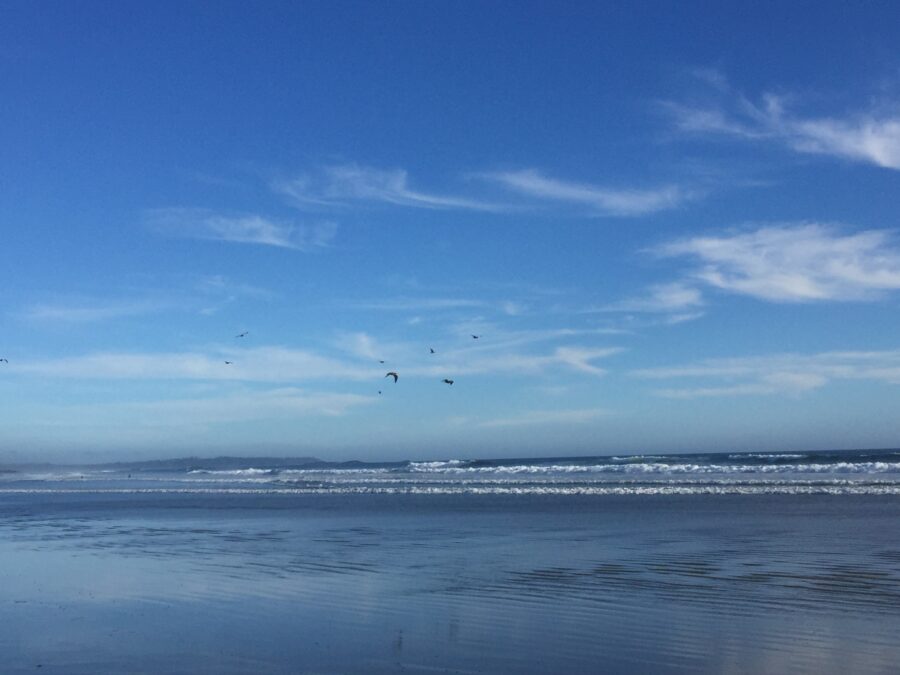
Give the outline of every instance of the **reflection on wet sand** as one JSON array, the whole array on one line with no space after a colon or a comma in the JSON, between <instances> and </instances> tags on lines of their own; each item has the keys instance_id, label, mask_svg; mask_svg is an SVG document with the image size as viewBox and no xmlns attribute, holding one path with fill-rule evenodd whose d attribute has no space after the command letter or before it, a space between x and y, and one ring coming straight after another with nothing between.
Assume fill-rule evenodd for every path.
<instances>
[{"instance_id":1,"label":"reflection on wet sand","mask_svg":"<svg viewBox=\"0 0 900 675\"><path fill-rule=\"evenodd\" d=\"M309 495L287 499L265 495L136 501L94 496L64 496L50 501L19 496L0 505L0 552L9 581L0 592L0 619L6 627L0 646L17 669L39 662L65 672L164 670L168 672L542 672L605 670L609 672L889 672L900 656L895 638L900 622L900 542L889 533L900 512L900 504L883 497L659 497L654 499L543 497L326 497Z\"/></svg>"}]
</instances>

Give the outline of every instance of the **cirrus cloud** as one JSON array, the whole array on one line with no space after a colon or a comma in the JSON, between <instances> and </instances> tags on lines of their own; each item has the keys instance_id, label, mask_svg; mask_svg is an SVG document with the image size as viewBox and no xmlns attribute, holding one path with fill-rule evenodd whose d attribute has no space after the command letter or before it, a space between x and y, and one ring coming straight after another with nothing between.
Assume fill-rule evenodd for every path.
<instances>
[{"instance_id":1,"label":"cirrus cloud","mask_svg":"<svg viewBox=\"0 0 900 675\"><path fill-rule=\"evenodd\" d=\"M663 104L673 118L677 128L684 133L729 136L747 141L779 143L798 153L826 155L869 164L888 169L900 170L900 106L895 102L877 109L853 112L844 116L810 115L805 116L791 112L787 104L795 97L766 93L756 102L738 93L733 92L724 77L711 70L699 77L715 91L717 98L715 103L699 105L668 101Z\"/></svg>"},{"instance_id":2,"label":"cirrus cloud","mask_svg":"<svg viewBox=\"0 0 900 675\"><path fill-rule=\"evenodd\" d=\"M777 302L805 302L831 300L866 300L876 298L884 292L900 289L900 251L894 243L893 232L885 230L873 230L844 234L835 226L809 223L766 226L750 231L687 238L659 246L654 250L659 256L689 258L698 264L689 274L696 280L725 291Z\"/></svg>"},{"instance_id":3,"label":"cirrus cloud","mask_svg":"<svg viewBox=\"0 0 900 675\"><path fill-rule=\"evenodd\" d=\"M531 198L579 204L590 208L594 215L615 216L638 216L676 208L692 196L688 191L678 185L665 185L651 189L621 188L566 181L548 177L533 168L523 170L477 174L479 178L495 182L508 189Z\"/></svg>"},{"instance_id":4,"label":"cirrus cloud","mask_svg":"<svg viewBox=\"0 0 900 675\"><path fill-rule=\"evenodd\" d=\"M890 384L900 384L900 350L862 351L828 352L808 355L800 354L779 354L762 356L709 359L683 365L635 370L630 374L638 378L652 380L693 380L697 382L691 386L660 389L654 393L669 398L687 399L744 395L764 395L777 394L798 395L821 388L834 381L862 380Z\"/></svg>"},{"instance_id":5,"label":"cirrus cloud","mask_svg":"<svg viewBox=\"0 0 900 675\"><path fill-rule=\"evenodd\" d=\"M337 228L336 224L330 222L302 225L273 219L254 214L227 215L200 208L162 208L148 211L144 217L150 227L162 233L172 236L221 241L236 243L262 245L306 251L328 246L334 238Z\"/></svg>"},{"instance_id":6,"label":"cirrus cloud","mask_svg":"<svg viewBox=\"0 0 900 675\"><path fill-rule=\"evenodd\" d=\"M352 164L326 166L317 171L305 173L290 180L277 181L273 186L274 190L288 197L298 206L340 206L355 202L385 203L400 206L430 209L456 209L482 211L493 211L504 210L498 205L465 197L425 192L411 188L407 171L402 169L384 169Z\"/></svg>"}]
</instances>

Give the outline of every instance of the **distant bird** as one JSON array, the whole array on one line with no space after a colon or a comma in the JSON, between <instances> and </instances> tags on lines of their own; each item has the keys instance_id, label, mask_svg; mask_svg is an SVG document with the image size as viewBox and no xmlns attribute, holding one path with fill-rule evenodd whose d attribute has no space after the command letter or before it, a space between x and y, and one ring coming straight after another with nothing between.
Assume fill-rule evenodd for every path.
<instances>
[{"instance_id":1,"label":"distant bird","mask_svg":"<svg viewBox=\"0 0 900 675\"><path fill-rule=\"evenodd\" d=\"M395 372L391 371L386 374L385 377L393 377L395 384L398 380L398 374Z\"/></svg>"},{"instance_id":2,"label":"distant bird","mask_svg":"<svg viewBox=\"0 0 900 675\"><path fill-rule=\"evenodd\" d=\"M241 333L234 336L237 338L242 338L249 334L249 331L245 331Z\"/></svg>"},{"instance_id":3,"label":"distant bird","mask_svg":"<svg viewBox=\"0 0 900 675\"><path fill-rule=\"evenodd\" d=\"M454 381L455 380L449 379L443 379L443 382L449 385L453 385Z\"/></svg>"},{"instance_id":4,"label":"distant bird","mask_svg":"<svg viewBox=\"0 0 900 675\"><path fill-rule=\"evenodd\" d=\"M0 358L0 362L4 362L8 364L8 360L5 358Z\"/></svg>"},{"instance_id":5,"label":"distant bird","mask_svg":"<svg viewBox=\"0 0 900 675\"><path fill-rule=\"evenodd\" d=\"M231 365L234 363L230 361L228 361L227 360L223 362L227 365Z\"/></svg>"},{"instance_id":6,"label":"distant bird","mask_svg":"<svg viewBox=\"0 0 900 675\"><path fill-rule=\"evenodd\" d=\"M472 338L477 340L478 339L482 336L472 334L474 335L471 335Z\"/></svg>"},{"instance_id":7,"label":"distant bird","mask_svg":"<svg viewBox=\"0 0 900 675\"><path fill-rule=\"evenodd\" d=\"M381 364L383 364L386 362L383 360L379 360L380 365Z\"/></svg>"},{"instance_id":8,"label":"distant bird","mask_svg":"<svg viewBox=\"0 0 900 675\"><path fill-rule=\"evenodd\" d=\"M380 394L381 396L382 392L380 389L378 392L379 396Z\"/></svg>"},{"instance_id":9,"label":"distant bird","mask_svg":"<svg viewBox=\"0 0 900 675\"><path fill-rule=\"evenodd\" d=\"M436 353L434 349L433 348L429 348L431 354L435 354Z\"/></svg>"}]
</instances>

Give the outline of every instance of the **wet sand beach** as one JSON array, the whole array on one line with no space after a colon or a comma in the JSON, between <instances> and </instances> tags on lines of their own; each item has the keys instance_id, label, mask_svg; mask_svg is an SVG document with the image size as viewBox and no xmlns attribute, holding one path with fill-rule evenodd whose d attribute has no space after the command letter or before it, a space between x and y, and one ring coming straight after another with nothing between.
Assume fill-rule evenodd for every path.
<instances>
[{"instance_id":1,"label":"wet sand beach","mask_svg":"<svg viewBox=\"0 0 900 675\"><path fill-rule=\"evenodd\" d=\"M122 673L368 673L731 672L890 673L900 660L900 533L900 502L892 495L777 495L597 496L562 495L114 494L0 494L0 622L4 672Z\"/></svg>"}]
</instances>

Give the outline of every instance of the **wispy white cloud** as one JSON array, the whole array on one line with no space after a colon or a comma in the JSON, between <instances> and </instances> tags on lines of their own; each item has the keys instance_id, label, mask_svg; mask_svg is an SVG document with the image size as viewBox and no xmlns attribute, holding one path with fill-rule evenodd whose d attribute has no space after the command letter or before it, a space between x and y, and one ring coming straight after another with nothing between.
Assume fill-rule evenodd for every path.
<instances>
[{"instance_id":1,"label":"wispy white cloud","mask_svg":"<svg viewBox=\"0 0 900 675\"><path fill-rule=\"evenodd\" d=\"M702 293L694 286L681 282L673 282L650 286L645 295L616 302L601 307L594 311L636 312L669 313L684 317L686 310L695 310L704 305Z\"/></svg>"},{"instance_id":2,"label":"wispy white cloud","mask_svg":"<svg viewBox=\"0 0 900 675\"><path fill-rule=\"evenodd\" d=\"M436 377L495 374L534 375L560 368L597 376L605 374L606 370L598 366L596 361L620 353L624 349L617 347L566 344L576 339L596 338L622 332L601 328L574 329L570 328L506 330L495 324L464 323L446 326L443 333L436 333L427 339L399 341L381 340L366 332L340 333L332 343L335 348L353 357L371 363L383 358L392 369L401 370L404 377ZM480 340L471 339L472 334L481 334ZM437 352L431 353L428 348L434 348Z\"/></svg>"},{"instance_id":3,"label":"wispy white cloud","mask_svg":"<svg viewBox=\"0 0 900 675\"><path fill-rule=\"evenodd\" d=\"M689 312L673 313L666 315L663 321L664 325L676 325L699 319L703 317L706 314L700 310L695 312Z\"/></svg>"},{"instance_id":4,"label":"wispy white cloud","mask_svg":"<svg viewBox=\"0 0 900 675\"><path fill-rule=\"evenodd\" d=\"M144 315L161 311L169 307L166 303L155 301L144 300L114 302L101 300L73 299L67 302L47 303L38 303L25 308L21 314L22 318L39 321L74 323L86 323L126 317Z\"/></svg>"},{"instance_id":5,"label":"wispy white cloud","mask_svg":"<svg viewBox=\"0 0 900 675\"><path fill-rule=\"evenodd\" d=\"M255 214L225 215L206 209L192 208L165 208L148 211L145 215L147 223L155 230L173 236L223 241L237 243L263 245L306 251L329 246L336 235L337 225L330 222L302 225L266 218Z\"/></svg>"},{"instance_id":6,"label":"wispy white cloud","mask_svg":"<svg viewBox=\"0 0 900 675\"><path fill-rule=\"evenodd\" d=\"M588 409L552 410L533 410L516 416L480 421L477 426L485 428L531 426L536 425L559 424L580 424L587 423L612 414L609 410L598 408Z\"/></svg>"},{"instance_id":7,"label":"wispy white cloud","mask_svg":"<svg viewBox=\"0 0 900 675\"><path fill-rule=\"evenodd\" d=\"M342 206L357 202L383 203L415 208L471 210L497 212L520 210L526 207L462 196L420 191L411 188L408 173L401 169L383 169L350 164L326 167L288 180L277 181L272 187L300 206ZM612 187L565 181L549 177L533 169L510 171L469 173L468 177L491 183L536 201L566 202L588 208L593 215L616 216L636 216L676 208L696 196L695 192L673 184L648 189Z\"/></svg>"},{"instance_id":8,"label":"wispy white cloud","mask_svg":"<svg viewBox=\"0 0 900 675\"><path fill-rule=\"evenodd\" d=\"M364 332L356 332L341 334L336 342L336 347L358 358L374 361L384 356L385 350L378 343L374 337Z\"/></svg>"},{"instance_id":9,"label":"wispy white cloud","mask_svg":"<svg viewBox=\"0 0 900 675\"><path fill-rule=\"evenodd\" d=\"M566 181L548 177L533 169L476 174L477 177L497 183L520 194L536 199L573 203L588 207L595 215L618 216L637 216L676 208L692 197L691 193L678 185L667 185L651 189L618 188Z\"/></svg>"},{"instance_id":10,"label":"wispy white cloud","mask_svg":"<svg viewBox=\"0 0 900 675\"><path fill-rule=\"evenodd\" d=\"M630 322L632 326L673 325L684 323L698 319L704 316L705 301L702 293L694 282L677 281L668 283L652 285L641 295L602 305L589 307L579 311L583 314L610 313L627 314L626 320ZM639 320L633 314L646 315Z\"/></svg>"},{"instance_id":11,"label":"wispy white cloud","mask_svg":"<svg viewBox=\"0 0 900 675\"><path fill-rule=\"evenodd\" d=\"M526 305L519 302L507 300L500 303L500 308L502 312L509 316L519 316L525 313L528 309Z\"/></svg>"},{"instance_id":12,"label":"wispy white cloud","mask_svg":"<svg viewBox=\"0 0 900 675\"><path fill-rule=\"evenodd\" d=\"M210 275L200 278L194 285L194 290L200 294L203 304L198 313L209 316L215 314L227 306L244 298L250 298L256 300L271 300L275 294L268 289L244 283L234 281L223 275Z\"/></svg>"},{"instance_id":13,"label":"wispy white cloud","mask_svg":"<svg viewBox=\"0 0 900 675\"><path fill-rule=\"evenodd\" d=\"M377 403L377 397L346 393L311 391L291 386L265 390L244 390L216 396L182 394L170 399L143 401L125 401L64 404L45 404L38 408L43 427L50 426L57 432L70 428L80 430L91 429L95 435L115 438L118 442L164 440L172 442L171 433L192 434L214 431L219 425L263 421L277 421L290 422L298 418L343 416L359 407ZM179 434L178 443L185 438Z\"/></svg>"},{"instance_id":14,"label":"wispy white cloud","mask_svg":"<svg viewBox=\"0 0 900 675\"><path fill-rule=\"evenodd\" d=\"M238 422L259 420L292 419L297 416L341 416L356 407L377 402L375 397L344 393L324 392L314 392L290 387L257 392L247 392L220 397L204 398L190 398L134 403L107 404L99 408L118 408L119 417L126 413L128 420L152 420L153 426L189 425Z\"/></svg>"},{"instance_id":15,"label":"wispy white cloud","mask_svg":"<svg viewBox=\"0 0 900 675\"><path fill-rule=\"evenodd\" d=\"M714 104L698 105L670 102L665 104L681 131L697 134L717 134L751 140L779 142L797 152L827 155L876 165L883 168L900 169L900 106L896 103L886 109L857 112L842 117L826 116L804 116L787 111L789 98L769 93L763 95L758 103L732 92L721 75L714 80L702 78L718 92L720 100Z\"/></svg>"},{"instance_id":16,"label":"wispy white cloud","mask_svg":"<svg viewBox=\"0 0 900 675\"><path fill-rule=\"evenodd\" d=\"M595 348L573 347L557 347L552 356L548 357L551 363L558 363L581 372L594 375L604 375L607 371L593 364L592 361L608 357L621 352L621 348Z\"/></svg>"},{"instance_id":17,"label":"wispy white cloud","mask_svg":"<svg viewBox=\"0 0 900 675\"><path fill-rule=\"evenodd\" d=\"M451 338L453 342L464 341L460 344L448 345L439 338L427 344L420 342L381 342L365 332L341 334L335 342L335 347L357 358L372 362L377 359L385 359L392 369L400 370L403 377L435 377L498 374L521 375L534 375L562 368L595 376L602 376L607 372L595 362L624 351L619 347L603 347L572 345L559 345L541 349L540 343L607 334L604 329L561 329L502 332L498 329L486 338L476 341L467 332ZM429 353L428 346L436 348L436 354Z\"/></svg>"},{"instance_id":18,"label":"wispy white cloud","mask_svg":"<svg viewBox=\"0 0 900 675\"><path fill-rule=\"evenodd\" d=\"M847 380L864 380L900 385L900 350L858 352L828 352L810 355L782 354L765 356L710 359L679 366L642 369L631 372L634 377L653 380L690 379L703 381L693 386L662 389L655 392L661 396L684 399L746 395L797 395L823 387L834 381Z\"/></svg>"},{"instance_id":19,"label":"wispy white cloud","mask_svg":"<svg viewBox=\"0 0 900 675\"><path fill-rule=\"evenodd\" d=\"M218 274L216 275L208 275L198 278L194 284L195 289L201 293L214 296L245 297L257 299L268 299L274 295L271 290L258 286L236 281L224 275Z\"/></svg>"},{"instance_id":20,"label":"wispy white cloud","mask_svg":"<svg viewBox=\"0 0 900 675\"><path fill-rule=\"evenodd\" d=\"M192 352L160 353L135 353L105 352L72 357L16 363L16 372L47 377L114 379L226 380L272 382L287 382L326 379L359 380L377 376L378 370L307 351L282 347L262 347L254 349L240 350L219 348L215 354ZM224 360L233 361L231 365L224 364Z\"/></svg>"},{"instance_id":21,"label":"wispy white cloud","mask_svg":"<svg viewBox=\"0 0 900 675\"><path fill-rule=\"evenodd\" d=\"M764 395L778 393L776 388L760 383L754 384L745 384L730 386L677 388L661 389L655 391L656 395L668 398L686 400L701 398L717 398L737 396Z\"/></svg>"},{"instance_id":22,"label":"wispy white cloud","mask_svg":"<svg viewBox=\"0 0 900 675\"><path fill-rule=\"evenodd\" d=\"M836 227L816 224L766 226L751 231L689 238L669 243L657 248L655 252L664 257L689 257L700 265L690 273L695 280L726 291L778 302L803 302L829 300L863 300L875 298L882 292L900 289L900 251L893 242L893 233L885 230L871 230L843 235Z\"/></svg>"},{"instance_id":23,"label":"wispy white cloud","mask_svg":"<svg viewBox=\"0 0 900 675\"><path fill-rule=\"evenodd\" d=\"M835 155L859 161L869 162L884 168L900 169L900 114L893 117L880 119L869 116L861 116L851 120L823 119L798 120L792 123L793 136L790 140L792 146L798 151L810 153Z\"/></svg>"},{"instance_id":24,"label":"wispy white cloud","mask_svg":"<svg viewBox=\"0 0 900 675\"><path fill-rule=\"evenodd\" d=\"M257 301L271 299L275 294L266 289L232 280L222 275L190 276L177 278L173 288L170 278L152 288L144 286L116 289L113 297L92 297L79 294L55 295L50 299L28 305L13 315L21 319L51 323L84 323L99 322L166 312L198 312L205 315L213 314L226 305L245 298L250 298ZM132 297L125 297L129 292Z\"/></svg>"},{"instance_id":25,"label":"wispy white cloud","mask_svg":"<svg viewBox=\"0 0 900 675\"><path fill-rule=\"evenodd\" d=\"M527 304L518 300L502 299L492 300L461 297L396 297L370 301L353 303L353 307L357 309L394 312L414 312L418 313L429 312L438 313L459 310L481 309L496 312L511 317L516 317L527 313L530 308ZM423 320L420 315L419 321Z\"/></svg>"},{"instance_id":26,"label":"wispy white cloud","mask_svg":"<svg viewBox=\"0 0 900 675\"><path fill-rule=\"evenodd\" d=\"M365 302L355 303L354 307L361 309L391 311L412 311L417 312L433 310L447 310L481 308L489 305L488 301L465 298L441 297L432 297L410 298L394 298Z\"/></svg>"},{"instance_id":27,"label":"wispy white cloud","mask_svg":"<svg viewBox=\"0 0 900 675\"><path fill-rule=\"evenodd\" d=\"M334 381L381 381L385 368L374 362L379 358L389 359L393 368L401 371L403 378L495 374L530 375L562 367L571 370L597 376L606 373L594 362L622 351L615 347L599 348L575 346L560 346L548 352L522 352L472 348L441 351L440 361L432 359L421 344L381 343L365 333L339 336L336 347L350 354L350 358L336 358L307 350L268 346L246 349L212 347L206 352L125 353L105 352L53 359L18 361L5 370L11 374L49 378L220 381L289 383L315 380Z\"/></svg>"},{"instance_id":28,"label":"wispy white cloud","mask_svg":"<svg viewBox=\"0 0 900 675\"><path fill-rule=\"evenodd\" d=\"M410 185L407 171L400 169L384 169L351 164L327 166L318 171L305 174L290 180L276 182L272 188L285 195L298 205L338 206L354 202L386 203L401 206L430 209L455 209L485 211L506 210L500 205L459 196L436 194L413 189Z\"/></svg>"},{"instance_id":29,"label":"wispy white cloud","mask_svg":"<svg viewBox=\"0 0 900 675\"><path fill-rule=\"evenodd\" d=\"M466 343L468 347L456 349L465 352L474 352L509 351L513 349L542 342L567 341L572 339L627 334L626 330L602 327L572 328L568 327L531 329L509 329L497 323L476 319L477 320L464 321L449 325L448 329L450 333ZM486 338L473 341L469 338L473 334Z\"/></svg>"},{"instance_id":30,"label":"wispy white cloud","mask_svg":"<svg viewBox=\"0 0 900 675\"><path fill-rule=\"evenodd\" d=\"M456 376L489 374L532 375L558 371L560 368L594 376L603 376L608 372L594 362L622 352L622 348L614 347L560 346L548 351L517 352L492 349L480 350L476 348L466 350L442 351L439 363L420 361L415 361L404 367L404 372L419 376L445 376L449 374Z\"/></svg>"}]
</instances>

